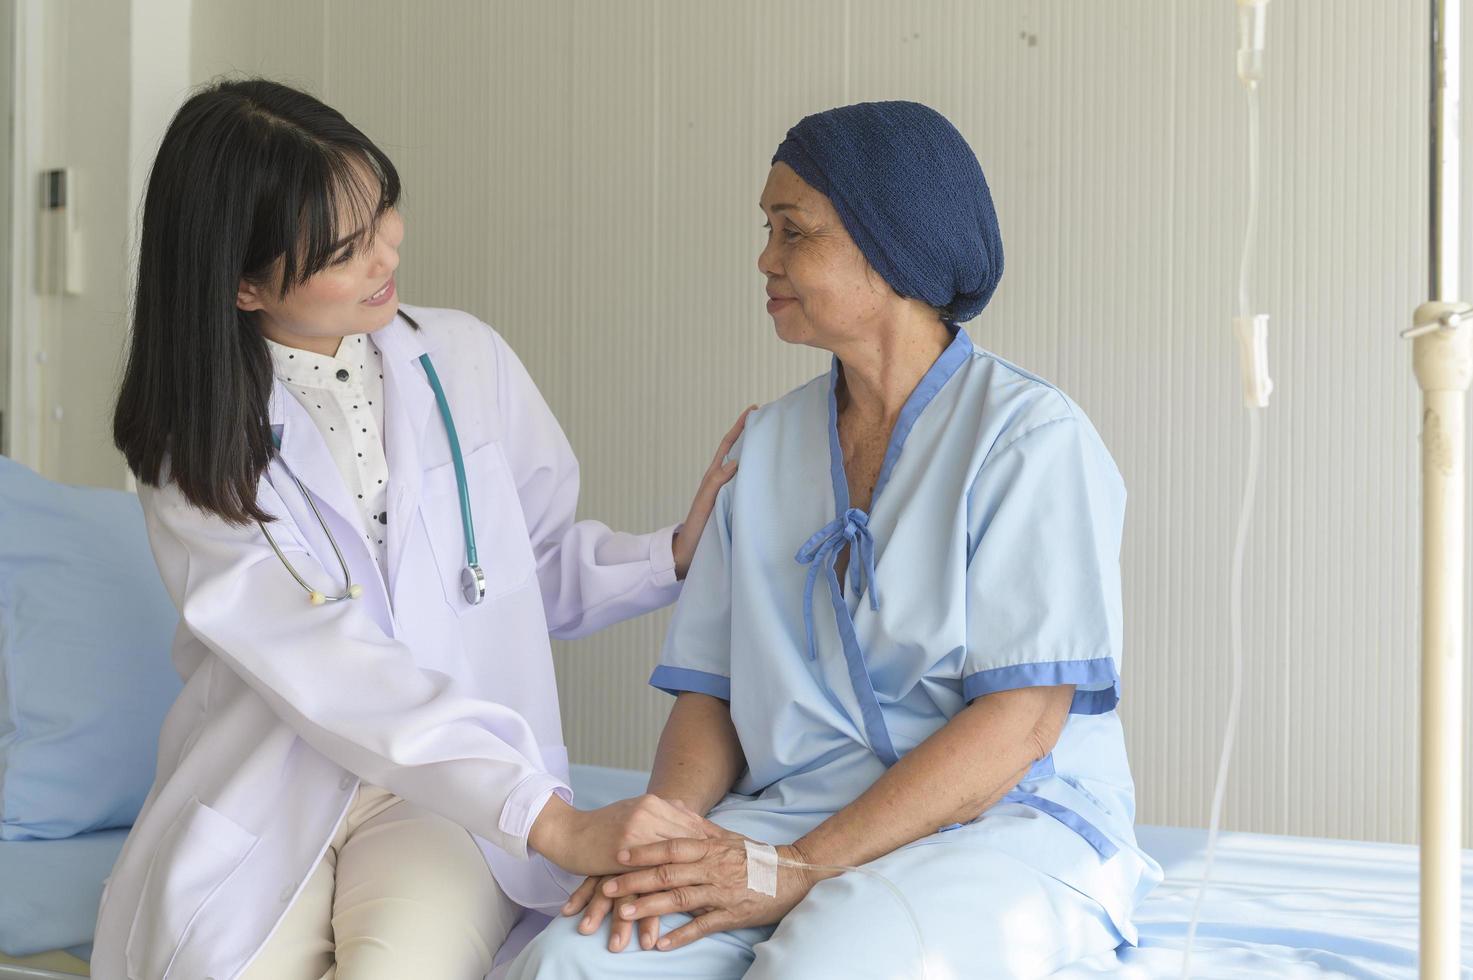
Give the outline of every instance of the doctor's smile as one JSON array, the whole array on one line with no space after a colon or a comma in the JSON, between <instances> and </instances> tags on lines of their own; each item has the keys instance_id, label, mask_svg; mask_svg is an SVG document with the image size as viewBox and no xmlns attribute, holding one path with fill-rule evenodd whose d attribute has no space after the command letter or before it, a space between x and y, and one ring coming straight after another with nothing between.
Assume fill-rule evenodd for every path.
<instances>
[{"instance_id":1,"label":"doctor's smile","mask_svg":"<svg viewBox=\"0 0 1473 980\"><path fill-rule=\"evenodd\" d=\"M381 288L362 302L372 306L380 306L395 298L395 280L391 277Z\"/></svg>"}]
</instances>

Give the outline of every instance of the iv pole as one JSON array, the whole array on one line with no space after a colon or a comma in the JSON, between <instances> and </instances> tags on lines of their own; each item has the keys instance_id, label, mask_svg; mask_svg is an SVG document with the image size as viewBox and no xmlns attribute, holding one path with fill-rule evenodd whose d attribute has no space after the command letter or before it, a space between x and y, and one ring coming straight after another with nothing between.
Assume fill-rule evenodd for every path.
<instances>
[{"instance_id":1,"label":"iv pole","mask_svg":"<svg viewBox=\"0 0 1473 980\"><path fill-rule=\"evenodd\" d=\"M1454 980L1459 975L1462 775L1462 713L1466 586L1467 485L1466 430L1467 396L1473 369L1473 304L1459 301L1459 205L1461 0L1431 0L1429 299L1414 312L1414 325L1402 333L1413 340L1414 371L1423 395L1421 446L1422 488L1420 811L1420 976L1426 980Z\"/></svg>"}]
</instances>

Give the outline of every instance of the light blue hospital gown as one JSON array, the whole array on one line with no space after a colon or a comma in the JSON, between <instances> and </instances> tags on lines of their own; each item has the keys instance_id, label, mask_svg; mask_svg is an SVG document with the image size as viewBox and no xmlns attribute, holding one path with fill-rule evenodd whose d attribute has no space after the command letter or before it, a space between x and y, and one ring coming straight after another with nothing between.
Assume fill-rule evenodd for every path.
<instances>
[{"instance_id":1,"label":"light blue hospital gown","mask_svg":"<svg viewBox=\"0 0 1473 980\"><path fill-rule=\"evenodd\" d=\"M1004 800L968 825L941 830L870 864L900 888L921 922L929 979L1042 975L1086 955L1136 941L1132 910L1160 878L1160 868L1137 847L1133 831L1134 793L1118 714L1122 636L1118 556L1125 494L1118 470L1083 412L1054 387L979 349L960 330L906 403L893 433L868 513L850 507L835 423L835 369L750 416L740 449L741 469L722 494L697 554L651 683L665 691L699 691L728 701L749 769L710 817L726 828L775 845L794 841L854 799L891 765L979 696L1030 685L1076 685L1071 714L1057 745ZM903 911L882 883L851 873L819 883L778 928L744 929L713 936L675 952L606 951L606 935L581 937L572 918L556 921L518 960L513 977L919 977L919 949ZM832 566L841 546L853 541L848 588L841 590ZM661 932L687 920L670 915Z\"/></svg>"}]
</instances>

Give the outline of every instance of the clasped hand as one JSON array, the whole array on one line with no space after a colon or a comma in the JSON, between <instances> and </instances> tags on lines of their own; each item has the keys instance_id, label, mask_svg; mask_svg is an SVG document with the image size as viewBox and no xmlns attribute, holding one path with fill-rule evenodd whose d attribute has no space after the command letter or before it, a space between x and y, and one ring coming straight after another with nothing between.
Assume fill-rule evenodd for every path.
<instances>
[{"instance_id":1,"label":"clasped hand","mask_svg":"<svg viewBox=\"0 0 1473 980\"><path fill-rule=\"evenodd\" d=\"M565 917L584 913L577 929L586 935L594 933L606 918L611 918L608 948L615 953L624 950L637 923L641 948L673 950L715 932L776 923L803 899L821 874L779 865L776 897L748 889L747 839L698 817L705 837L672 839L624 849L617 856L621 863L632 869L621 874L589 877L578 887L562 910ZM659 916L673 913L688 913L693 919L660 938ZM776 848L780 857L802 861L802 855L791 844Z\"/></svg>"},{"instance_id":2,"label":"clasped hand","mask_svg":"<svg viewBox=\"0 0 1473 980\"><path fill-rule=\"evenodd\" d=\"M706 833L705 821L687 809L668 802L656 796L645 794L590 811L579 811L556 795L550 798L533 824L528 841L530 848L567 870L586 875L616 874L628 867L617 856L635 847L674 838L700 838Z\"/></svg>"}]
</instances>

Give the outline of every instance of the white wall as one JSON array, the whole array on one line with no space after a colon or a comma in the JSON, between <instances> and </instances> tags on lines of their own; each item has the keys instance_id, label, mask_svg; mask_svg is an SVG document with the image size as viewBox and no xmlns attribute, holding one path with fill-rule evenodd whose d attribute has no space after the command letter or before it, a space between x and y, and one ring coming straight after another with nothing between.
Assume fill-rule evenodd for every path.
<instances>
[{"instance_id":1,"label":"white wall","mask_svg":"<svg viewBox=\"0 0 1473 980\"><path fill-rule=\"evenodd\" d=\"M999 295L971 332L978 341L1060 383L1094 416L1133 490L1125 550L1127 638L1124 712L1145 822L1203 824L1227 701L1227 577L1246 435L1229 332L1243 196L1244 108L1233 74L1233 4L1160 0L942 0L779 3L773 0L496 3L194 0L194 78L234 69L292 78L334 103L391 153L407 183L403 294L416 303L465 307L493 323L520 349L584 462L585 513L631 529L677 520L719 435L744 403L772 398L822 369L822 359L772 338L753 261L762 239L755 204L773 147L801 114L850 100L913 97L946 112L977 148L998 202L1009 259ZM1264 202L1257 305L1272 314L1277 397L1267 419L1266 483L1249 550L1247 706L1225 823L1232 828L1408 841L1415 835L1416 391L1400 329L1424 294L1426 13L1377 0L1301 0L1270 6L1270 76L1264 88ZM660 614L559 651L565 722L578 761L645 765L668 702L643 686L667 620Z\"/></svg>"}]
</instances>

